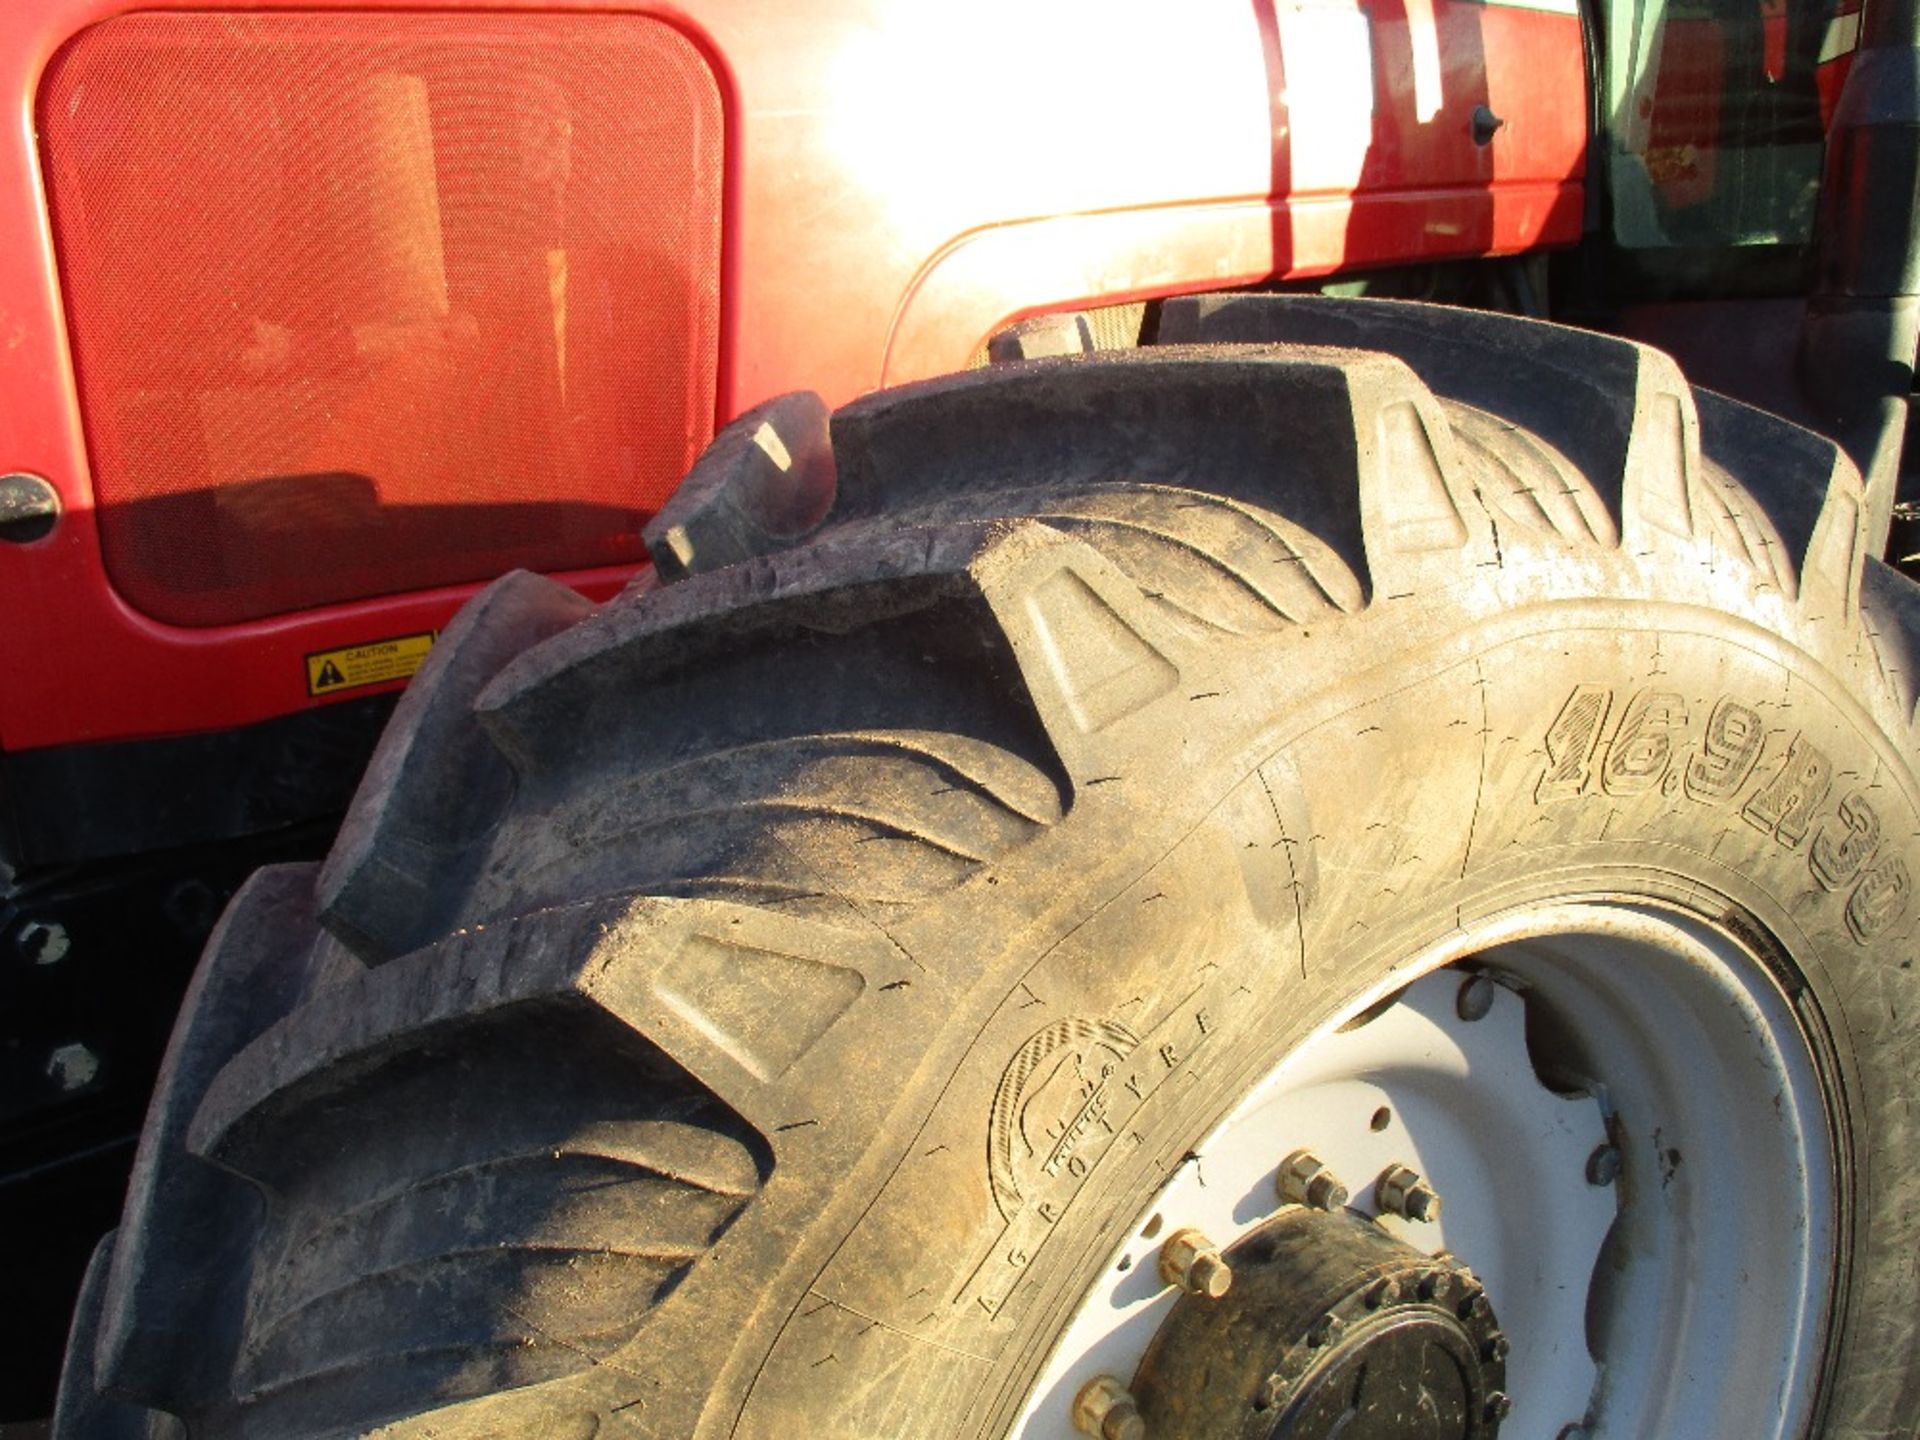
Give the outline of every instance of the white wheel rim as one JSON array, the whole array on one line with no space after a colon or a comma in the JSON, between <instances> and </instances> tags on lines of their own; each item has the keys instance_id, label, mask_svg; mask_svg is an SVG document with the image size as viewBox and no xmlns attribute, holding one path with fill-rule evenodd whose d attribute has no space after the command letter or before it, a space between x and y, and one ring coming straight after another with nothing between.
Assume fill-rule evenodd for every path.
<instances>
[{"instance_id":1,"label":"white wheel rim","mask_svg":"<svg viewBox=\"0 0 1920 1440\"><path fill-rule=\"evenodd\" d=\"M1792 1009L1763 965L1728 933L1649 907L1589 904L1540 910L1396 974L1400 999L1356 1026L1380 996L1363 997L1290 1054L1247 1095L1140 1212L1063 1331L1012 1433L1030 1440L1072 1440L1072 1397L1099 1374L1128 1381L1178 1295L1158 1277L1158 1248L1175 1230L1197 1227L1223 1250L1275 1212L1278 1162L1308 1147L1351 1188L1350 1206L1428 1254L1449 1249L1483 1281L1513 1348L1505 1364L1513 1406L1502 1439L1788 1440L1806 1433L1834 1270L1833 1164L1817 1067ZM1379 1215L1373 1183L1394 1162L1418 1170L1445 1200L1435 1223ZM1485 1018L1464 1019L1459 1000L1469 972L1438 967L1463 953L1497 983ZM1595 1152L1617 1143L1619 1178L1604 1186L1589 1179ZM1560 1095L1543 1083L1535 1063L1586 1084L1587 1094Z\"/></svg>"}]
</instances>

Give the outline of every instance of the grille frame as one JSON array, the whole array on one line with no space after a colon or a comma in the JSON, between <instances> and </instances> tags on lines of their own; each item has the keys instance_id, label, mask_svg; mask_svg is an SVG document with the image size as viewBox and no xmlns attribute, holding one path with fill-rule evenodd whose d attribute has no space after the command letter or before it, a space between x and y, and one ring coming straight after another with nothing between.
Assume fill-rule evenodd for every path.
<instances>
[{"instance_id":1,"label":"grille frame","mask_svg":"<svg viewBox=\"0 0 1920 1440\"><path fill-rule=\"evenodd\" d=\"M107 580L134 611L172 627L240 626L390 596L468 586L517 565L559 573L631 568L645 562L638 532L712 434L719 405L727 107L702 49L664 18L630 13L329 10L234 13L147 10L119 15L73 35L49 63L36 97L42 169ZM298 273L320 272L327 284L291 284L271 253L271 224L237 241L239 280L202 274L194 242L129 258L118 215L89 228L88 161L116 177L206 166L152 125L76 136L71 108L92 89L90 115L122 98L98 83L133 62L147 84L206 103L223 64L239 70L240 106L298 68L264 148L298 155L315 98L344 94L395 134L383 160L340 185L337 169L306 156L318 182L291 196L294 212L322 216ZM152 276L172 271L183 293L225 287L266 305L154 305ZM360 221L374 259L328 244L326 205L310 203L312 190ZM519 247L461 243L461 206L521 230ZM616 221L636 192L662 199L644 236ZM197 343L198 386L171 384L167 366ZM643 155L634 138L679 128L680 166L662 145ZM426 242L410 206L440 225L439 254ZM513 187L556 196L551 218ZM657 101L644 116L627 100L637 83ZM196 444L215 458L198 471L179 457ZM275 301L322 322L281 324ZM664 397L652 428L637 395ZM383 472L371 457L398 454L413 463ZM517 455L499 440L533 429ZM505 92L526 100L518 110L489 103ZM629 183L608 185L607 169L626 165ZM420 179L420 150L432 150L433 173ZM657 273L659 292L628 303ZM247 472L249 452L278 459ZM678 326L643 323L677 309Z\"/></svg>"}]
</instances>

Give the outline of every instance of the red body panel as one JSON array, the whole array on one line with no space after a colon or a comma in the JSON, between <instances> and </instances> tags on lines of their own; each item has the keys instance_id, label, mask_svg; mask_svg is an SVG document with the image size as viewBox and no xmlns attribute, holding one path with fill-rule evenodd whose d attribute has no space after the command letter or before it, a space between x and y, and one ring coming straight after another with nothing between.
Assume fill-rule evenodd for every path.
<instances>
[{"instance_id":1,"label":"red body panel","mask_svg":"<svg viewBox=\"0 0 1920 1440\"><path fill-rule=\"evenodd\" d=\"M1021 314L1396 261L1512 252L1579 237L1587 107L1579 22L1572 14L1443 0L1376 0L1371 26L1355 5L1198 0L1175 11L1151 3L1024 5L998 0L959 11L900 0L773 6L759 0L691 0L681 9L642 7L675 23L713 64L725 107L726 169L716 424L776 392L810 387L835 405L873 387L958 368L992 329ZM0 158L0 469L45 475L61 493L66 515L47 540L0 548L0 746L10 749L226 728L307 707L306 653L438 628L472 587L358 602L236 626L197 629L154 622L113 591L104 569L34 130L34 98L50 57L82 28L134 7L107 0L41 0L0 7L0 89L13 107ZM615 570L566 576L591 594L606 594L625 577ZM1489 146L1473 143L1472 114L1483 105L1503 123ZM428 7L304 2L306 10ZM606 8L542 0L541 11Z\"/></svg>"}]
</instances>

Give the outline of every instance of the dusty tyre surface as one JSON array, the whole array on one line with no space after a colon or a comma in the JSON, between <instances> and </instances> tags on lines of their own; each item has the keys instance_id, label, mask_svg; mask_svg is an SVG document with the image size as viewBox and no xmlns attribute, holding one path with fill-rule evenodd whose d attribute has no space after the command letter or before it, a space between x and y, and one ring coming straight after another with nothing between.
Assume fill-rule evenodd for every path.
<instances>
[{"instance_id":1,"label":"dusty tyre surface","mask_svg":"<svg viewBox=\"0 0 1920 1440\"><path fill-rule=\"evenodd\" d=\"M1235 1128L1315 1047L1390 1033L1436 994L1484 984L1455 1014L1508 1037L1511 1095L1616 1168L1502 1209L1537 1146L1424 1131L1371 1051L1339 1078L1393 1097L1379 1128L1448 1198L1444 1222L1374 1222L1385 1191L1351 1173L1353 1216L1314 1214L1421 1255L1335 1263L1331 1231L1303 1241L1343 1304L1399 1266L1437 1345L1493 1355L1489 1316L1546 1315L1513 1236L1545 1211L1588 1209L1582 1318L1513 1331L1499 1371L1475 1369L1435 1434L1751 1436L1754 1406L1785 1436L1903 1436L1920 1408L1915 1358L1915 903L1920 591L1863 553L1859 479L1825 442L1687 386L1665 357L1618 340L1412 305L1252 300L1171 306L1163 330L1197 345L984 371L868 398L832 419L837 494L825 519L755 523L767 463L818 473L825 433L804 403L775 404L722 436L667 526L678 580L598 609L533 576L508 576L463 611L404 701L328 865L265 870L237 898L204 959L150 1117L123 1224L77 1321L59 1435L123 1434L137 1407L196 1436L1068 1435L1087 1376L1159 1358L1139 1400L1155 1437L1191 1432L1200 1372L1166 1357L1209 1344L1202 1297L1163 1300L1147 1334L1081 1354L1079 1321L1205 1203L1243 1308L1303 1267L1258 1268L1313 1226L1276 1186L1326 1107L1275 1104L1255 1131ZM1244 1434L1332 1435L1301 1335L1245 1357ZM1795 1120L1773 1151L1744 1149L1662 1072L1691 1065L1701 1084ZM1589 1365L1588 1410L1532 1407L1517 1379L1548 1349ZM1754 1401L1650 1352L1651 1317L1732 1375L1771 1344ZM1686 1319L1714 1296L1765 1319L1720 1337ZM1720 1221L1752 1239L1751 1265L1708 1274ZM1635 1271L1622 1226L1673 1262ZM1438 1265L1461 1321L1418 1288ZM1671 996L1655 1017L1620 1010L1637 993Z\"/></svg>"}]
</instances>

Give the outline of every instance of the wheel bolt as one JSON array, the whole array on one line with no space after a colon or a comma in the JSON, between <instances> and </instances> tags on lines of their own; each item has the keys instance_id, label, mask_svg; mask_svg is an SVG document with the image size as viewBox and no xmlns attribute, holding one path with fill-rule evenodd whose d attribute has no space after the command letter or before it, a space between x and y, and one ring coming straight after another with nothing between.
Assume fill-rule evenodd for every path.
<instances>
[{"instance_id":1,"label":"wheel bolt","mask_svg":"<svg viewBox=\"0 0 1920 1440\"><path fill-rule=\"evenodd\" d=\"M1612 1185L1617 1178L1622 1167L1622 1154L1616 1146L1607 1143L1599 1146L1589 1156L1586 1167L1586 1177L1590 1186L1603 1187Z\"/></svg>"},{"instance_id":2,"label":"wheel bolt","mask_svg":"<svg viewBox=\"0 0 1920 1440\"><path fill-rule=\"evenodd\" d=\"M1485 1418L1491 1422L1497 1422L1505 1419L1513 1410L1513 1401L1509 1395L1501 1391L1494 1391L1488 1397L1484 1410Z\"/></svg>"},{"instance_id":3,"label":"wheel bolt","mask_svg":"<svg viewBox=\"0 0 1920 1440\"><path fill-rule=\"evenodd\" d=\"M1146 1440L1146 1428L1133 1398L1118 1379L1110 1375L1100 1375L1082 1387L1073 1401L1072 1418L1076 1430L1097 1440Z\"/></svg>"},{"instance_id":4,"label":"wheel bolt","mask_svg":"<svg viewBox=\"0 0 1920 1440\"><path fill-rule=\"evenodd\" d=\"M1482 1346L1482 1358L1489 1362L1500 1362L1505 1360L1511 1352L1511 1345L1505 1334L1495 1331Z\"/></svg>"},{"instance_id":5,"label":"wheel bolt","mask_svg":"<svg viewBox=\"0 0 1920 1440\"><path fill-rule=\"evenodd\" d=\"M1177 1232L1166 1241L1160 1252L1159 1269L1162 1280L1190 1294L1208 1299L1219 1299L1227 1293L1232 1281L1232 1271L1211 1241L1197 1229L1187 1228Z\"/></svg>"},{"instance_id":6,"label":"wheel bolt","mask_svg":"<svg viewBox=\"0 0 1920 1440\"><path fill-rule=\"evenodd\" d=\"M1326 1314L1319 1317L1310 1328L1306 1338L1309 1346L1317 1348L1330 1343L1337 1338L1344 1329L1344 1323L1337 1315Z\"/></svg>"},{"instance_id":7,"label":"wheel bolt","mask_svg":"<svg viewBox=\"0 0 1920 1440\"><path fill-rule=\"evenodd\" d=\"M1475 974L1466 979L1461 985L1456 996L1456 1012L1461 1021L1476 1022L1486 1018L1493 1006L1495 999L1495 982L1485 974Z\"/></svg>"},{"instance_id":8,"label":"wheel bolt","mask_svg":"<svg viewBox=\"0 0 1920 1440\"><path fill-rule=\"evenodd\" d=\"M1421 1301L1430 1303L1444 1300L1451 1288L1452 1278L1449 1273L1443 1270L1428 1271L1420 1280L1417 1287L1417 1293Z\"/></svg>"},{"instance_id":9,"label":"wheel bolt","mask_svg":"<svg viewBox=\"0 0 1920 1440\"><path fill-rule=\"evenodd\" d=\"M1440 1195L1414 1171L1405 1165L1395 1164L1382 1173L1375 1185L1375 1197L1378 1209L1417 1222L1435 1222L1440 1218L1442 1203Z\"/></svg>"},{"instance_id":10,"label":"wheel bolt","mask_svg":"<svg viewBox=\"0 0 1920 1440\"><path fill-rule=\"evenodd\" d=\"M1363 1301L1369 1310L1376 1310L1398 1302L1402 1293L1400 1283L1391 1276L1378 1281L1366 1291Z\"/></svg>"},{"instance_id":11,"label":"wheel bolt","mask_svg":"<svg viewBox=\"0 0 1920 1440\"><path fill-rule=\"evenodd\" d=\"M1325 1211L1333 1211L1346 1206L1350 1192L1325 1164L1312 1151L1302 1149L1294 1152L1281 1163L1276 1181L1276 1189L1282 1201Z\"/></svg>"}]
</instances>

